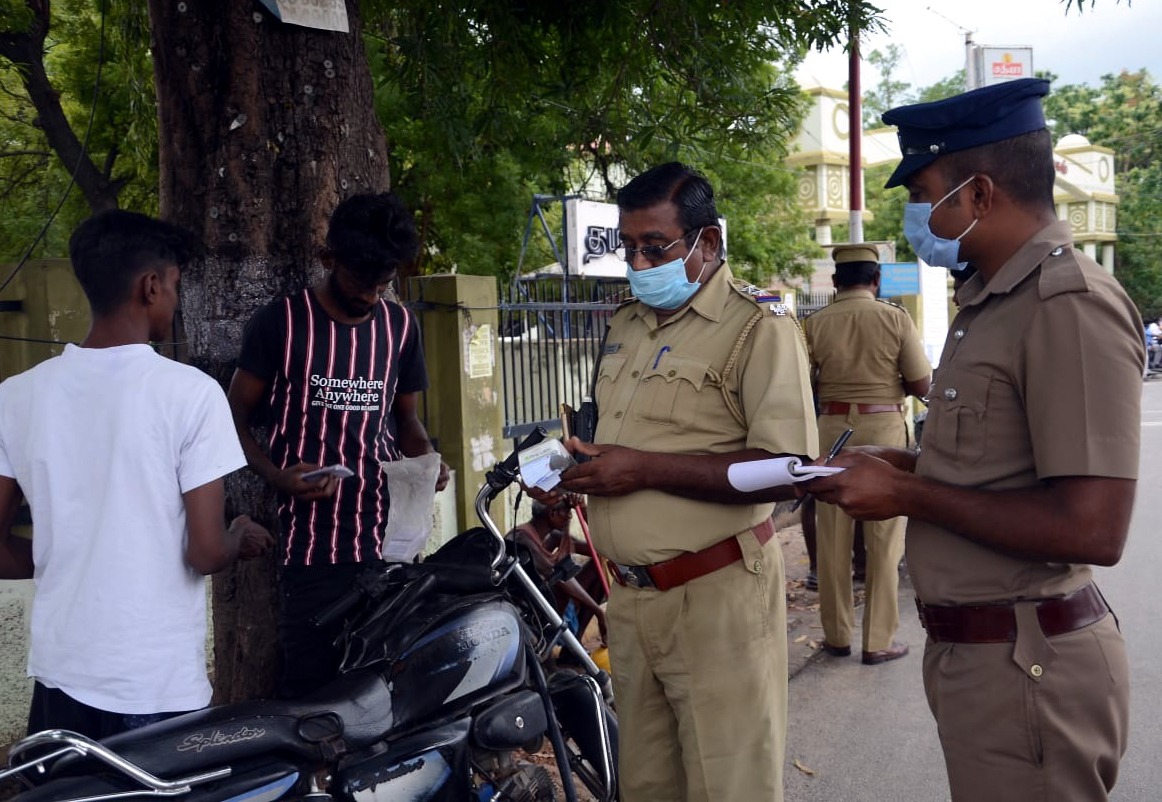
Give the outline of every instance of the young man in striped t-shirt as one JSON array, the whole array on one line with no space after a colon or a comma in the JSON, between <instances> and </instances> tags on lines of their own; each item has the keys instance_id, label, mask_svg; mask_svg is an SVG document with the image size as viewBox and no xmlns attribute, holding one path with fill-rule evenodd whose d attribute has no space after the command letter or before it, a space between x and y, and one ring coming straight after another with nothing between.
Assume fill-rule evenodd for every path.
<instances>
[{"instance_id":1,"label":"young man in striped t-shirt","mask_svg":"<svg viewBox=\"0 0 1162 802\"><path fill-rule=\"evenodd\" d=\"M341 655L334 645L339 626L314 627L311 619L350 588L355 576L378 559L389 506L386 478L378 463L433 451L428 435L417 415L417 396L428 384L415 317L403 307L381 298L400 266L414 260L419 248L413 219L396 196L388 193L351 197L335 208L320 259L328 274L312 287L262 307L248 323L228 396L249 466L277 490L280 531L280 696L293 697L311 691L335 677ZM355 473L348 478L303 479L308 470L340 463ZM265 450L256 440L250 425L259 421L268 424L270 433ZM442 465L436 489L447 484L447 467Z\"/></svg>"}]
</instances>

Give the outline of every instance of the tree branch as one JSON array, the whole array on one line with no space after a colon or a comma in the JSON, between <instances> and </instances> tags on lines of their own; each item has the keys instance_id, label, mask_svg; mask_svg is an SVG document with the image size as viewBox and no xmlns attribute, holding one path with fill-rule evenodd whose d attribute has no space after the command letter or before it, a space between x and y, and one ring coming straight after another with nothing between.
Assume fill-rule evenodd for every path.
<instances>
[{"instance_id":1,"label":"tree branch","mask_svg":"<svg viewBox=\"0 0 1162 802\"><path fill-rule=\"evenodd\" d=\"M38 115L40 126L44 132L49 145L69 172L74 174L76 182L93 212L117 207L118 184L109 180L95 165L72 129L61 105L59 95L48 78L44 63L44 44L49 25L49 0L24 0L35 17L34 23L27 32L5 32L0 35L0 55L18 66L21 80Z\"/></svg>"}]
</instances>

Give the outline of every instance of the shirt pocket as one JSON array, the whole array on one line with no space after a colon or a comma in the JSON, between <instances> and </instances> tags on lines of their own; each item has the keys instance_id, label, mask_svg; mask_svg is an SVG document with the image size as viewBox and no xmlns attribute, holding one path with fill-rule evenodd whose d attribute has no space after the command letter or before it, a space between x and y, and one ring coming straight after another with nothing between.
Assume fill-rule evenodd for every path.
<instances>
[{"instance_id":1,"label":"shirt pocket","mask_svg":"<svg viewBox=\"0 0 1162 802\"><path fill-rule=\"evenodd\" d=\"M710 363L705 360L667 354L659 364L644 371L640 390L641 400L636 418L643 421L665 425L688 427L695 421L701 395L705 391L710 389L709 378Z\"/></svg>"},{"instance_id":2,"label":"shirt pocket","mask_svg":"<svg viewBox=\"0 0 1162 802\"><path fill-rule=\"evenodd\" d=\"M598 399L603 391L607 391L622 373L622 369L625 365L625 356L608 355L601 358L601 362L597 366L597 380L596 384Z\"/></svg>"},{"instance_id":3,"label":"shirt pocket","mask_svg":"<svg viewBox=\"0 0 1162 802\"><path fill-rule=\"evenodd\" d=\"M937 414L929 417L925 427L923 447L929 447L929 425L935 419L932 434L931 446L934 451L960 464L971 465L979 461L986 451L988 431L987 404L993 378L987 375L951 371L941 377L935 390L930 397L937 406Z\"/></svg>"}]
</instances>

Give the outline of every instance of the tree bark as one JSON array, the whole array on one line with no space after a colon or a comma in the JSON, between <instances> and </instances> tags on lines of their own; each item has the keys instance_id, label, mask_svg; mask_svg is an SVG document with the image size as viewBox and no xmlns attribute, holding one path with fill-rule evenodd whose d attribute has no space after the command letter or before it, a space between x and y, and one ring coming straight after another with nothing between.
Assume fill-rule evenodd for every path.
<instances>
[{"instance_id":1,"label":"tree bark","mask_svg":"<svg viewBox=\"0 0 1162 802\"><path fill-rule=\"evenodd\" d=\"M149 0L155 80L158 99L161 216L200 234L207 251L183 276L182 311L191 362L227 384L232 372L244 324L260 305L309 283L319 268L316 257L330 212L340 200L354 193L386 190L389 184L384 136L375 115L372 80L361 37L361 24L356 3L346 0L351 33L320 31L282 24L257 2L241 0ZM215 701L226 702L270 694L275 663L275 558L236 566L214 579ZM251 473L242 472L228 482L229 515L246 512L276 532L273 498Z\"/></svg>"}]
</instances>

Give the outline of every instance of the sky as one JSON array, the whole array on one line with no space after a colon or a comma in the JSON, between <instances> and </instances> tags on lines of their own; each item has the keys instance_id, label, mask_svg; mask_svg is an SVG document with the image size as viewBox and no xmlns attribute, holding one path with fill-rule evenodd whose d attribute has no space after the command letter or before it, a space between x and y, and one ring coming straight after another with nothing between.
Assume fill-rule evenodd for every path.
<instances>
[{"instance_id":1,"label":"sky","mask_svg":"<svg viewBox=\"0 0 1162 802\"><path fill-rule=\"evenodd\" d=\"M903 50L894 80L904 81L917 90L950 76L965 66L965 32L971 30L974 44L1005 47L1032 46L1034 69L1050 71L1058 76L1054 86L1081 84L1100 86L1102 75L1145 68L1156 81L1162 81L1162 50L1157 41L1162 28L1162 2L1158 0L1096 0L1094 7L1079 13L1074 6L1067 15L1060 0L873 0L873 4L884 9L887 33L869 35L860 41L863 55L895 43ZM841 90L847 80L847 56L839 50L821 54L811 53L796 74L801 86L820 84ZM878 72L865 62L860 73L865 91L879 80Z\"/></svg>"}]
</instances>

